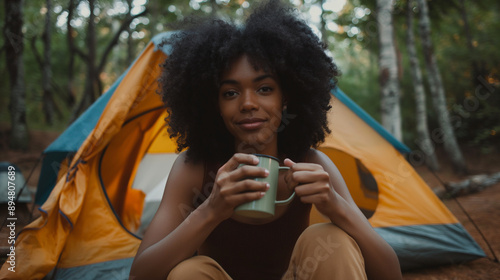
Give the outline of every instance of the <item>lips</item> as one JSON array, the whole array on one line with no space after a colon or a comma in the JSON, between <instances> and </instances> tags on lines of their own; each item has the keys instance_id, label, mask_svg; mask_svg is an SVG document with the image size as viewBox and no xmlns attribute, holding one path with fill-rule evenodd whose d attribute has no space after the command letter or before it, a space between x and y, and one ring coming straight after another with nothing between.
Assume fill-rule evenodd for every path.
<instances>
[{"instance_id":1,"label":"lips","mask_svg":"<svg viewBox=\"0 0 500 280\"><path fill-rule=\"evenodd\" d=\"M264 124L265 120L266 119L256 118L246 118L242 120L237 122L237 125L243 129L246 130L254 130L258 129Z\"/></svg>"}]
</instances>

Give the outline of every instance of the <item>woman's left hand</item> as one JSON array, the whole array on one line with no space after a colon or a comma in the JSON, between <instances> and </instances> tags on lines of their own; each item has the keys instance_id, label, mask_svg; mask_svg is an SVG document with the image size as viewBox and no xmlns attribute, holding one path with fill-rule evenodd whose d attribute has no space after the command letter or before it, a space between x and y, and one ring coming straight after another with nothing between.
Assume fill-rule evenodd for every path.
<instances>
[{"instance_id":1,"label":"woman's left hand","mask_svg":"<svg viewBox=\"0 0 500 280\"><path fill-rule=\"evenodd\" d=\"M314 204L319 212L328 217L332 217L332 215L335 210L337 196L330 182L330 176L321 165L313 163L296 163L287 158L284 162L285 166L291 167L285 176L285 181L289 189L294 190L296 194L300 198L303 203L309 203Z\"/></svg>"}]
</instances>

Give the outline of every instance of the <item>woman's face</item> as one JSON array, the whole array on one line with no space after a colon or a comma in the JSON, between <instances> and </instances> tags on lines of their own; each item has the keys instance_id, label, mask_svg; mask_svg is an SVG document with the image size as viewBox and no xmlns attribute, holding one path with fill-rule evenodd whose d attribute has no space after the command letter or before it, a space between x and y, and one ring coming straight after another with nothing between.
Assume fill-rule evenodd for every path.
<instances>
[{"instance_id":1,"label":"woman's face","mask_svg":"<svg viewBox=\"0 0 500 280\"><path fill-rule=\"evenodd\" d=\"M227 129L235 138L236 148L236 152L277 154L277 131L280 126L283 108L283 96L278 82L274 76L265 72L261 69L256 69L248 60L247 56L243 55L235 61L227 71L223 74L219 91L218 102L221 115Z\"/></svg>"}]
</instances>

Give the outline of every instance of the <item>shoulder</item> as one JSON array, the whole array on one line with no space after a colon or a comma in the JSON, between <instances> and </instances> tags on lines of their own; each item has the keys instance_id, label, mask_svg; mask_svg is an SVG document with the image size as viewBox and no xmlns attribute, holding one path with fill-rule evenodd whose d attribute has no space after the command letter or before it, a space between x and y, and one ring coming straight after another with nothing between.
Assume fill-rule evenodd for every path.
<instances>
[{"instance_id":1,"label":"shoulder","mask_svg":"<svg viewBox=\"0 0 500 280\"><path fill-rule=\"evenodd\" d=\"M185 151L179 154L174 163L170 172L169 177L167 183L167 188L173 188L189 186L192 187L197 187L202 185L205 170L204 169L204 163L201 161L195 162L188 160L187 156Z\"/></svg>"},{"instance_id":2,"label":"shoulder","mask_svg":"<svg viewBox=\"0 0 500 280\"><path fill-rule=\"evenodd\" d=\"M204 162L200 160L201 161L195 161L197 162L188 159L186 151L184 151L180 153L176 159L172 168L172 170L177 169L175 170L185 172L192 173L203 173L204 167Z\"/></svg>"},{"instance_id":3,"label":"shoulder","mask_svg":"<svg viewBox=\"0 0 500 280\"><path fill-rule=\"evenodd\" d=\"M325 171L327 171L330 175L331 176L338 177L342 177L337 167L329 157L321 151L312 148L307 152L305 160L306 162L321 165Z\"/></svg>"},{"instance_id":4,"label":"shoulder","mask_svg":"<svg viewBox=\"0 0 500 280\"><path fill-rule=\"evenodd\" d=\"M327 155L317 149L311 148L307 151L305 158L305 161L310 163L314 163L322 165L323 167L332 166L334 167L335 165Z\"/></svg>"}]
</instances>

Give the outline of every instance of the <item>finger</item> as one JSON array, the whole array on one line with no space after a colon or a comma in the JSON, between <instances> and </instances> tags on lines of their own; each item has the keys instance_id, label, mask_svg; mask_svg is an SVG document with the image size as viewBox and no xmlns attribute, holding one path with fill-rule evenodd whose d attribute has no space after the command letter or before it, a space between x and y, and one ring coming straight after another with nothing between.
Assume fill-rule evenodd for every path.
<instances>
[{"instance_id":1,"label":"finger","mask_svg":"<svg viewBox=\"0 0 500 280\"><path fill-rule=\"evenodd\" d=\"M291 168L294 164L296 164L295 162L288 158L287 157L284 161L284 165Z\"/></svg>"},{"instance_id":2,"label":"finger","mask_svg":"<svg viewBox=\"0 0 500 280\"><path fill-rule=\"evenodd\" d=\"M322 166L318 164L310 163L296 163L291 167L292 171L311 171L320 170L324 170Z\"/></svg>"},{"instance_id":3,"label":"finger","mask_svg":"<svg viewBox=\"0 0 500 280\"><path fill-rule=\"evenodd\" d=\"M257 200L261 198L265 195L265 192L261 192L257 191L255 192L247 192L235 195L230 198L229 201L232 205L236 205L237 206L242 204L245 203Z\"/></svg>"},{"instance_id":4,"label":"finger","mask_svg":"<svg viewBox=\"0 0 500 280\"><path fill-rule=\"evenodd\" d=\"M291 176L293 181L295 181L299 183L300 184L304 184L316 182L329 182L329 175L326 171L322 170L305 171L301 170L302 171L295 171Z\"/></svg>"},{"instance_id":5,"label":"finger","mask_svg":"<svg viewBox=\"0 0 500 280\"><path fill-rule=\"evenodd\" d=\"M258 164L258 159L256 156L248 154L235 154L227 163L218 170L217 177L215 181L218 186L222 186L226 184L226 183L240 181L247 178L267 177L270 173L266 169L247 164ZM246 164L242 166L238 168L239 164ZM232 167L236 166L236 168Z\"/></svg>"},{"instance_id":6,"label":"finger","mask_svg":"<svg viewBox=\"0 0 500 280\"><path fill-rule=\"evenodd\" d=\"M289 171L290 172L286 174L284 178L286 185L288 189L293 191L295 187L299 184L297 181L293 180L292 176L293 174Z\"/></svg>"},{"instance_id":7,"label":"finger","mask_svg":"<svg viewBox=\"0 0 500 280\"><path fill-rule=\"evenodd\" d=\"M286 158L284 161L284 165L290 168L290 170L286 171L286 173L284 177L285 182L288 188L288 189L293 190L298 184L298 182L294 181L292 177L293 172L292 169L293 165L297 164L289 158Z\"/></svg>"},{"instance_id":8,"label":"finger","mask_svg":"<svg viewBox=\"0 0 500 280\"><path fill-rule=\"evenodd\" d=\"M297 196L302 197L310 196L314 195L327 193L331 192L331 189L329 184L322 184L315 183L311 184L306 184L300 185L295 188L295 192Z\"/></svg>"},{"instance_id":9,"label":"finger","mask_svg":"<svg viewBox=\"0 0 500 280\"><path fill-rule=\"evenodd\" d=\"M258 164L259 160L255 155L249 154L239 153L235 153L229 160L229 161L224 164L220 169L221 170L228 171L235 170L241 164L254 165Z\"/></svg>"},{"instance_id":10,"label":"finger","mask_svg":"<svg viewBox=\"0 0 500 280\"><path fill-rule=\"evenodd\" d=\"M248 165L244 165L231 172L230 172L229 176L230 180L235 181L240 181L244 179L251 178L264 178L268 176L269 175L269 171L265 168Z\"/></svg>"},{"instance_id":11,"label":"finger","mask_svg":"<svg viewBox=\"0 0 500 280\"><path fill-rule=\"evenodd\" d=\"M255 180L248 179L239 182L234 185L235 192L240 193L256 191L265 192L270 188L270 184L266 182L257 181Z\"/></svg>"},{"instance_id":12,"label":"finger","mask_svg":"<svg viewBox=\"0 0 500 280\"><path fill-rule=\"evenodd\" d=\"M300 200L302 203L306 203L318 205L324 205L324 204L329 202L329 198L327 194L320 193L320 194L309 195L307 196L302 196L301 195Z\"/></svg>"},{"instance_id":13,"label":"finger","mask_svg":"<svg viewBox=\"0 0 500 280\"><path fill-rule=\"evenodd\" d=\"M264 192L268 190L269 188L269 184L265 182L256 181L254 180L248 179L239 182L229 187L224 188L221 192L222 194L227 196L232 195L248 192L256 192L254 191Z\"/></svg>"}]
</instances>

